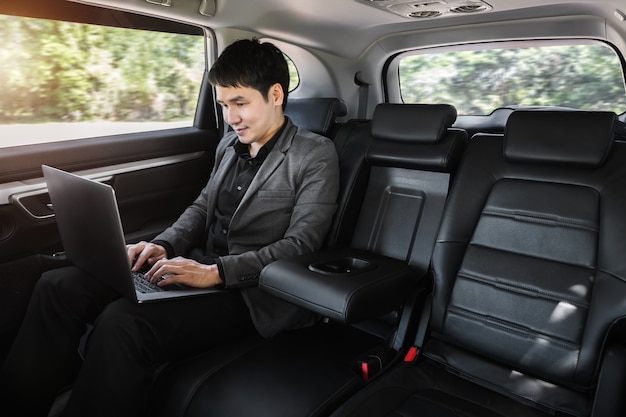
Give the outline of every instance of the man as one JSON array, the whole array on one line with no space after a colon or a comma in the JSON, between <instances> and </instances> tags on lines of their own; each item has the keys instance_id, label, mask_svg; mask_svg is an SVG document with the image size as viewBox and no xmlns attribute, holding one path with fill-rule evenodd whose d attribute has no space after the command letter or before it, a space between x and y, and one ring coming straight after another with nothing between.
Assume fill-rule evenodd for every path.
<instances>
[{"instance_id":1,"label":"man","mask_svg":"<svg viewBox=\"0 0 626 417\"><path fill-rule=\"evenodd\" d=\"M173 225L151 241L128 245L128 257L135 271L147 264L146 279L162 285L180 283L194 287L225 287L224 293L138 305L126 300L73 267L50 271L38 282L22 326L2 371L0 390L13 405L16 415L46 415L57 391L76 376L65 416L134 416L140 414L157 366L167 361L193 354L237 337L256 333L268 337L282 331L312 324L317 319L314 315L262 292L257 285L260 270L271 261L319 249L330 224L338 191L338 163L333 144L327 139L296 127L283 113L286 104L289 78L287 65L281 52L274 45L253 40L240 40L226 48L208 74L226 122L234 129L217 145L216 162L206 187ZM77 347L87 323L94 323L84 361L78 358ZM164 396L168 387L160 387Z\"/></svg>"}]
</instances>

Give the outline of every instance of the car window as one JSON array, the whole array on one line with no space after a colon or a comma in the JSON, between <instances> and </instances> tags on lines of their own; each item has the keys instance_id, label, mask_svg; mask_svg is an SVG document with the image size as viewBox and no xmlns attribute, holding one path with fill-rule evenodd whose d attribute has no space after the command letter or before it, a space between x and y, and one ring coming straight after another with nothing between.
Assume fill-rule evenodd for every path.
<instances>
[{"instance_id":1,"label":"car window","mask_svg":"<svg viewBox=\"0 0 626 417\"><path fill-rule=\"evenodd\" d=\"M204 36L147 31L22 17L0 15L0 37L4 40L0 53L0 147L172 128L192 125L200 86L205 67Z\"/></svg>"},{"instance_id":2,"label":"car window","mask_svg":"<svg viewBox=\"0 0 626 417\"><path fill-rule=\"evenodd\" d=\"M297 70L297 68L292 60L286 55L285 54L285 58L286 60L288 65L290 78L288 90L290 92L297 88L299 84L299 74Z\"/></svg>"},{"instance_id":3,"label":"car window","mask_svg":"<svg viewBox=\"0 0 626 417\"><path fill-rule=\"evenodd\" d=\"M502 48L498 49L458 50L435 53L406 54L399 57L398 70L399 87L402 101L408 103L442 102L455 105L460 115L487 115L498 107L511 106L559 106L587 110L602 110L623 113L626 107L623 72L620 60L612 48L600 43L573 45L545 45Z\"/></svg>"}]
</instances>

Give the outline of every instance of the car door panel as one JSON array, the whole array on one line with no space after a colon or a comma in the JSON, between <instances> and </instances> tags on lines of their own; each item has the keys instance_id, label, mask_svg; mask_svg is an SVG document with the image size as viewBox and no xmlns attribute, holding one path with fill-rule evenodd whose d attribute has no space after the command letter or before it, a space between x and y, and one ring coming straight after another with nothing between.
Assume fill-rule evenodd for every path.
<instances>
[{"instance_id":1,"label":"car door panel","mask_svg":"<svg viewBox=\"0 0 626 417\"><path fill-rule=\"evenodd\" d=\"M214 162L214 152L219 140L217 129L201 130L193 127L159 132L134 134L11 148L0 154L0 303L3 307L3 316L0 320L0 352L7 349L28 303L32 289L42 272L67 264L49 198L41 172L41 164L46 164L106 182L114 188L127 241L149 240L170 224L195 198L206 183Z\"/></svg>"}]
</instances>

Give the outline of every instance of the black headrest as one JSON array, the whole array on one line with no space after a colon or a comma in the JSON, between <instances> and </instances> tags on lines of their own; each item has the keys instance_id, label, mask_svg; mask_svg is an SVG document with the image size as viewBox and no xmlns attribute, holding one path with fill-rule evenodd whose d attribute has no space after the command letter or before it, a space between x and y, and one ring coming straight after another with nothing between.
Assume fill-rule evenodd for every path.
<instances>
[{"instance_id":1,"label":"black headrest","mask_svg":"<svg viewBox=\"0 0 626 417\"><path fill-rule=\"evenodd\" d=\"M335 98L288 98L285 114L298 126L321 135L327 135L332 125L338 117L346 116L347 112L347 108L345 104L342 100Z\"/></svg>"},{"instance_id":2,"label":"black headrest","mask_svg":"<svg viewBox=\"0 0 626 417\"><path fill-rule=\"evenodd\" d=\"M588 166L598 166L602 164L609 152L614 139L614 130L617 118L613 112L572 111L523 110L513 111L509 117L505 129L504 154L506 158L516 161L565 164Z\"/></svg>"},{"instance_id":3,"label":"black headrest","mask_svg":"<svg viewBox=\"0 0 626 417\"><path fill-rule=\"evenodd\" d=\"M371 133L374 138L385 140L419 142L437 142L444 136L448 128L452 126L457 116L456 107L445 104L401 104L383 103L376 106L372 119Z\"/></svg>"},{"instance_id":4,"label":"black headrest","mask_svg":"<svg viewBox=\"0 0 626 417\"><path fill-rule=\"evenodd\" d=\"M373 165L443 172L450 172L454 170L467 141L467 135L465 131L450 128L456 119L456 108L450 105L440 104L384 104L377 105L371 123L371 131L372 139L367 155L367 160Z\"/></svg>"}]
</instances>

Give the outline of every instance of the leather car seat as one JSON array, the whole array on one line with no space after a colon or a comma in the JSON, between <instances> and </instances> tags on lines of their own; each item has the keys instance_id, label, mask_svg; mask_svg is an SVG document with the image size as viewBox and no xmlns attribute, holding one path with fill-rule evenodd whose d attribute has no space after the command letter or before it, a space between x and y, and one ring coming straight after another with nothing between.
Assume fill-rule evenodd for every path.
<instances>
[{"instance_id":1,"label":"leather car seat","mask_svg":"<svg viewBox=\"0 0 626 417\"><path fill-rule=\"evenodd\" d=\"M433 251L432 268L434 283L431 307L422 315L415 343L405 361L375 380L333 413L331 417L434 416L597 416L623 416L626 355L622 319L626 313L626 258L623 251L626 240L626 143L613 140L617 117L609 112L557 111L514 111L508 120L504 136L484 134L473 137L457 173Z\"/></svg>"}]
</instances>

